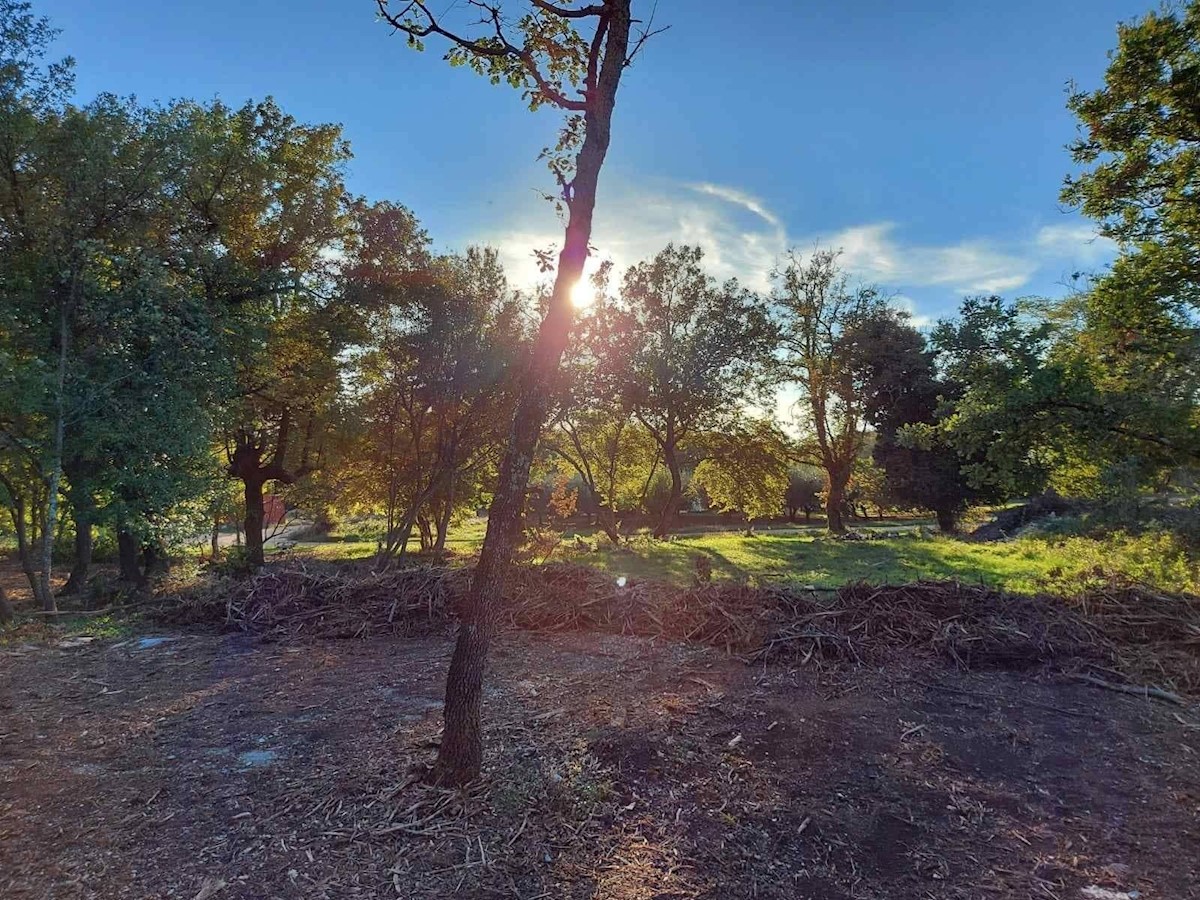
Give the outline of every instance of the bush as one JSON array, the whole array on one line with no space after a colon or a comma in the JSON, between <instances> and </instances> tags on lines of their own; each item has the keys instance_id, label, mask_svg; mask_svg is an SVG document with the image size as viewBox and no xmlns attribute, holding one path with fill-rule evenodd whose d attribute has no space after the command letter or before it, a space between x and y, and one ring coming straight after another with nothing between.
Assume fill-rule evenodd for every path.
<instances>
[{"instance_id":1,"label":"bush","mask_svg":"<svg viewBox=\"0 0 1200 900\"><path fill-rule=\"evenodd\" d=\"M239 545L226 548L221 556L209 562L206 567L207 571L220 577L244 578L254 573L256 568L250 559L248 548Z\"/></svg>"}]
</instances>

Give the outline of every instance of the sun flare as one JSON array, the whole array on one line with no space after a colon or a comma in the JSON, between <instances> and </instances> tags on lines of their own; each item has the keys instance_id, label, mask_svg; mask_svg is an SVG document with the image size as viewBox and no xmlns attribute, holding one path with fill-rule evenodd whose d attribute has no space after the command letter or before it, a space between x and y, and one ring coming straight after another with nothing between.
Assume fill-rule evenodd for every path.
<instances>
[{"instance_id":1,"label":"sun flare","mask_svg":"<svg viewBox=\"0 0 1200 900\"><path fill-rule=\"evenodd\" d=\"M571 299L575 308L579 310L585 309L593 305L595 301L595 292L593 287L586 278L581 278L573 287L571 291Z\"/></svg>"}]
</instances>

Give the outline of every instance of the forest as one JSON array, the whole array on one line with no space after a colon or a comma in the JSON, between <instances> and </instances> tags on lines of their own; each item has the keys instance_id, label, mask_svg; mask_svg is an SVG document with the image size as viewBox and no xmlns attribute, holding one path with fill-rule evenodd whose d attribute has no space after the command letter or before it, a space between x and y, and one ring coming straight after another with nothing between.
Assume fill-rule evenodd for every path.
<instances>
[{"instance_id":1,"label":"forest","mask_svg":"<svg viewBox=\"0 0 1200 900\"><path fill-rule=\"evenodd\" d=\"M606 155L627 128L616 100L625 74L670 35L669 11L638 0L464 4L465 16L418 1L355 4L428 72L442 61L492 81L497 99L561 117L561 131L541 155L562 239L534 248L540 283L515 278L495 245L446 246L399 197L358 196L346 186L354 149L341 124L301 121L272 98L147 101L106 92L82 101L56 26L25 0L0 0L0 777L0 884L7 896L610 897L973 897L991 895L1114 898L1188 896L1200 877L1195 860L1200 636L1200 1L1181 3L1119 26L1101 85L1072 85L1064 101L1079 126L1063 157L1062 207L1082 213L1116 255L1054 297L970 293L950 316L919 322L891 285L860 279L840 246L792 246L768 270L718 278L705 245L663 241L626 267L590 262ZM66 820L99 828L122 862L66 853L89 832L37 854ZM85 773L102 758L121 768L85 790L92 813L48 794L60 772ZM1040 765L1055 778L1053 802L1025 792ZM93 733L55 732L56 750L27 749L75 716ZM203 750L237 722L246 750ZM198 760L181 782L164 773L174 758ZM1136 816L1118 798L1147 796Z\"/></svg>"}]
</instances>

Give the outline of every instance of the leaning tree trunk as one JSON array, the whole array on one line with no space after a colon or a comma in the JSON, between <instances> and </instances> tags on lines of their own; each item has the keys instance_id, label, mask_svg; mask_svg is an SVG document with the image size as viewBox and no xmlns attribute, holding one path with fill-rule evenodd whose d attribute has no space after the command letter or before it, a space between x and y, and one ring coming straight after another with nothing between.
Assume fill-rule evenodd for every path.
<instances>
[{"instance_id":1,"label":"leaning tree trunk","mask_svg":"<svg viewBox=\"0 0 1200 900\"><path fill-rule=\"evenodd\" d=\"M26 512L27 506L24 498L17 494L10 483L6 482L5 485L8 489L13 503L12 514L16 532L19 562L29 584L34 601L39 605L44 606L44 601L41 594L42 580L33 559L33 550L29 533L29 527L32 523L27 520ZM33 537L36 541L36 528Z\"/></svg>"},{"instance_id":2,"label":"leaning tree trunk","mask_svg":"<svg viewBox=\"0 0 1200 900\"><path fill-rule=\"evenodd\" d=\"M603 503L598 505L596 517L600 527L603 531L614 544L620 544L620 534L616 519L615 511L608 505Z\"/></svg>"},{"instance_id":3,"label":"leaning tree trunk","mask_svg":"<svg viewBox=\"0 0 1200 900\"><path fill-rule=\"evenodd\" d=\"M553 291L527 366L521 375L520 390L489 514L486 534L463 610L463 619L447 678L443 735L432 777L437 783L459 785L479 776L482 763L480 704L485 666L507 574L519 539L529 472L539 437L550 407L550 397L571 329L573 314L571 291L581 277L588 252L598 180L610 140L610 125L618 84L627 60L630 19L629 2L613 3L608 19L603 64L583 118L585 131L567 198L568 220Z\"/></svg>"},{"instance_id":4,"label":"leaning tree trunk","mask_svg":"<svg viewBox=\"0 0 1200 900\"><path fill-rule=\"evenodd\" d=\"M455 492L453 478L448 485L441 510L436 523L436 539L433 550L436 555L441 555L445 553L449 529L452 518Z\"/></svg>"},{"instance_id":5,"label":"leaning tree trunk","mask_svg":"<svg viewBox=\"0 0 1200 900\"><path fill-rule=\"evenodd\" d=\"M673 528L677 512L682 496L682 474L675 447L669 442L663 453L665 465L667 466L671 480L670 494L660 513L659 520L654 532L655 537L661 539L666 537Z\"/></svg>"}]
</instances>

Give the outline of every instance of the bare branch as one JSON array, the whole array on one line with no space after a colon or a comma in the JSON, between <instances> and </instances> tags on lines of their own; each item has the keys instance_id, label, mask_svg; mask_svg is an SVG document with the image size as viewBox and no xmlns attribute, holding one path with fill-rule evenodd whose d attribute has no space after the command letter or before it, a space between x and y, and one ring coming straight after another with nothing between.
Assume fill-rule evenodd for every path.
<instances>
[{"instance_id":1,"label":"bare branch","mask_svg":"<svg viewBox=\"0 0 1200 900\"><path fill-rule=\"evenodd\" d=\"M666 26L656 29L653 28L654 17L657 11L657 1L652 8L650 15L643 28L637 38L632 49L628 53L624 64L626 67L631 66L636 56L640 51L645 43L651 38L664 32L669 30L670 26Z\"/></svg>"}]
</instances>

